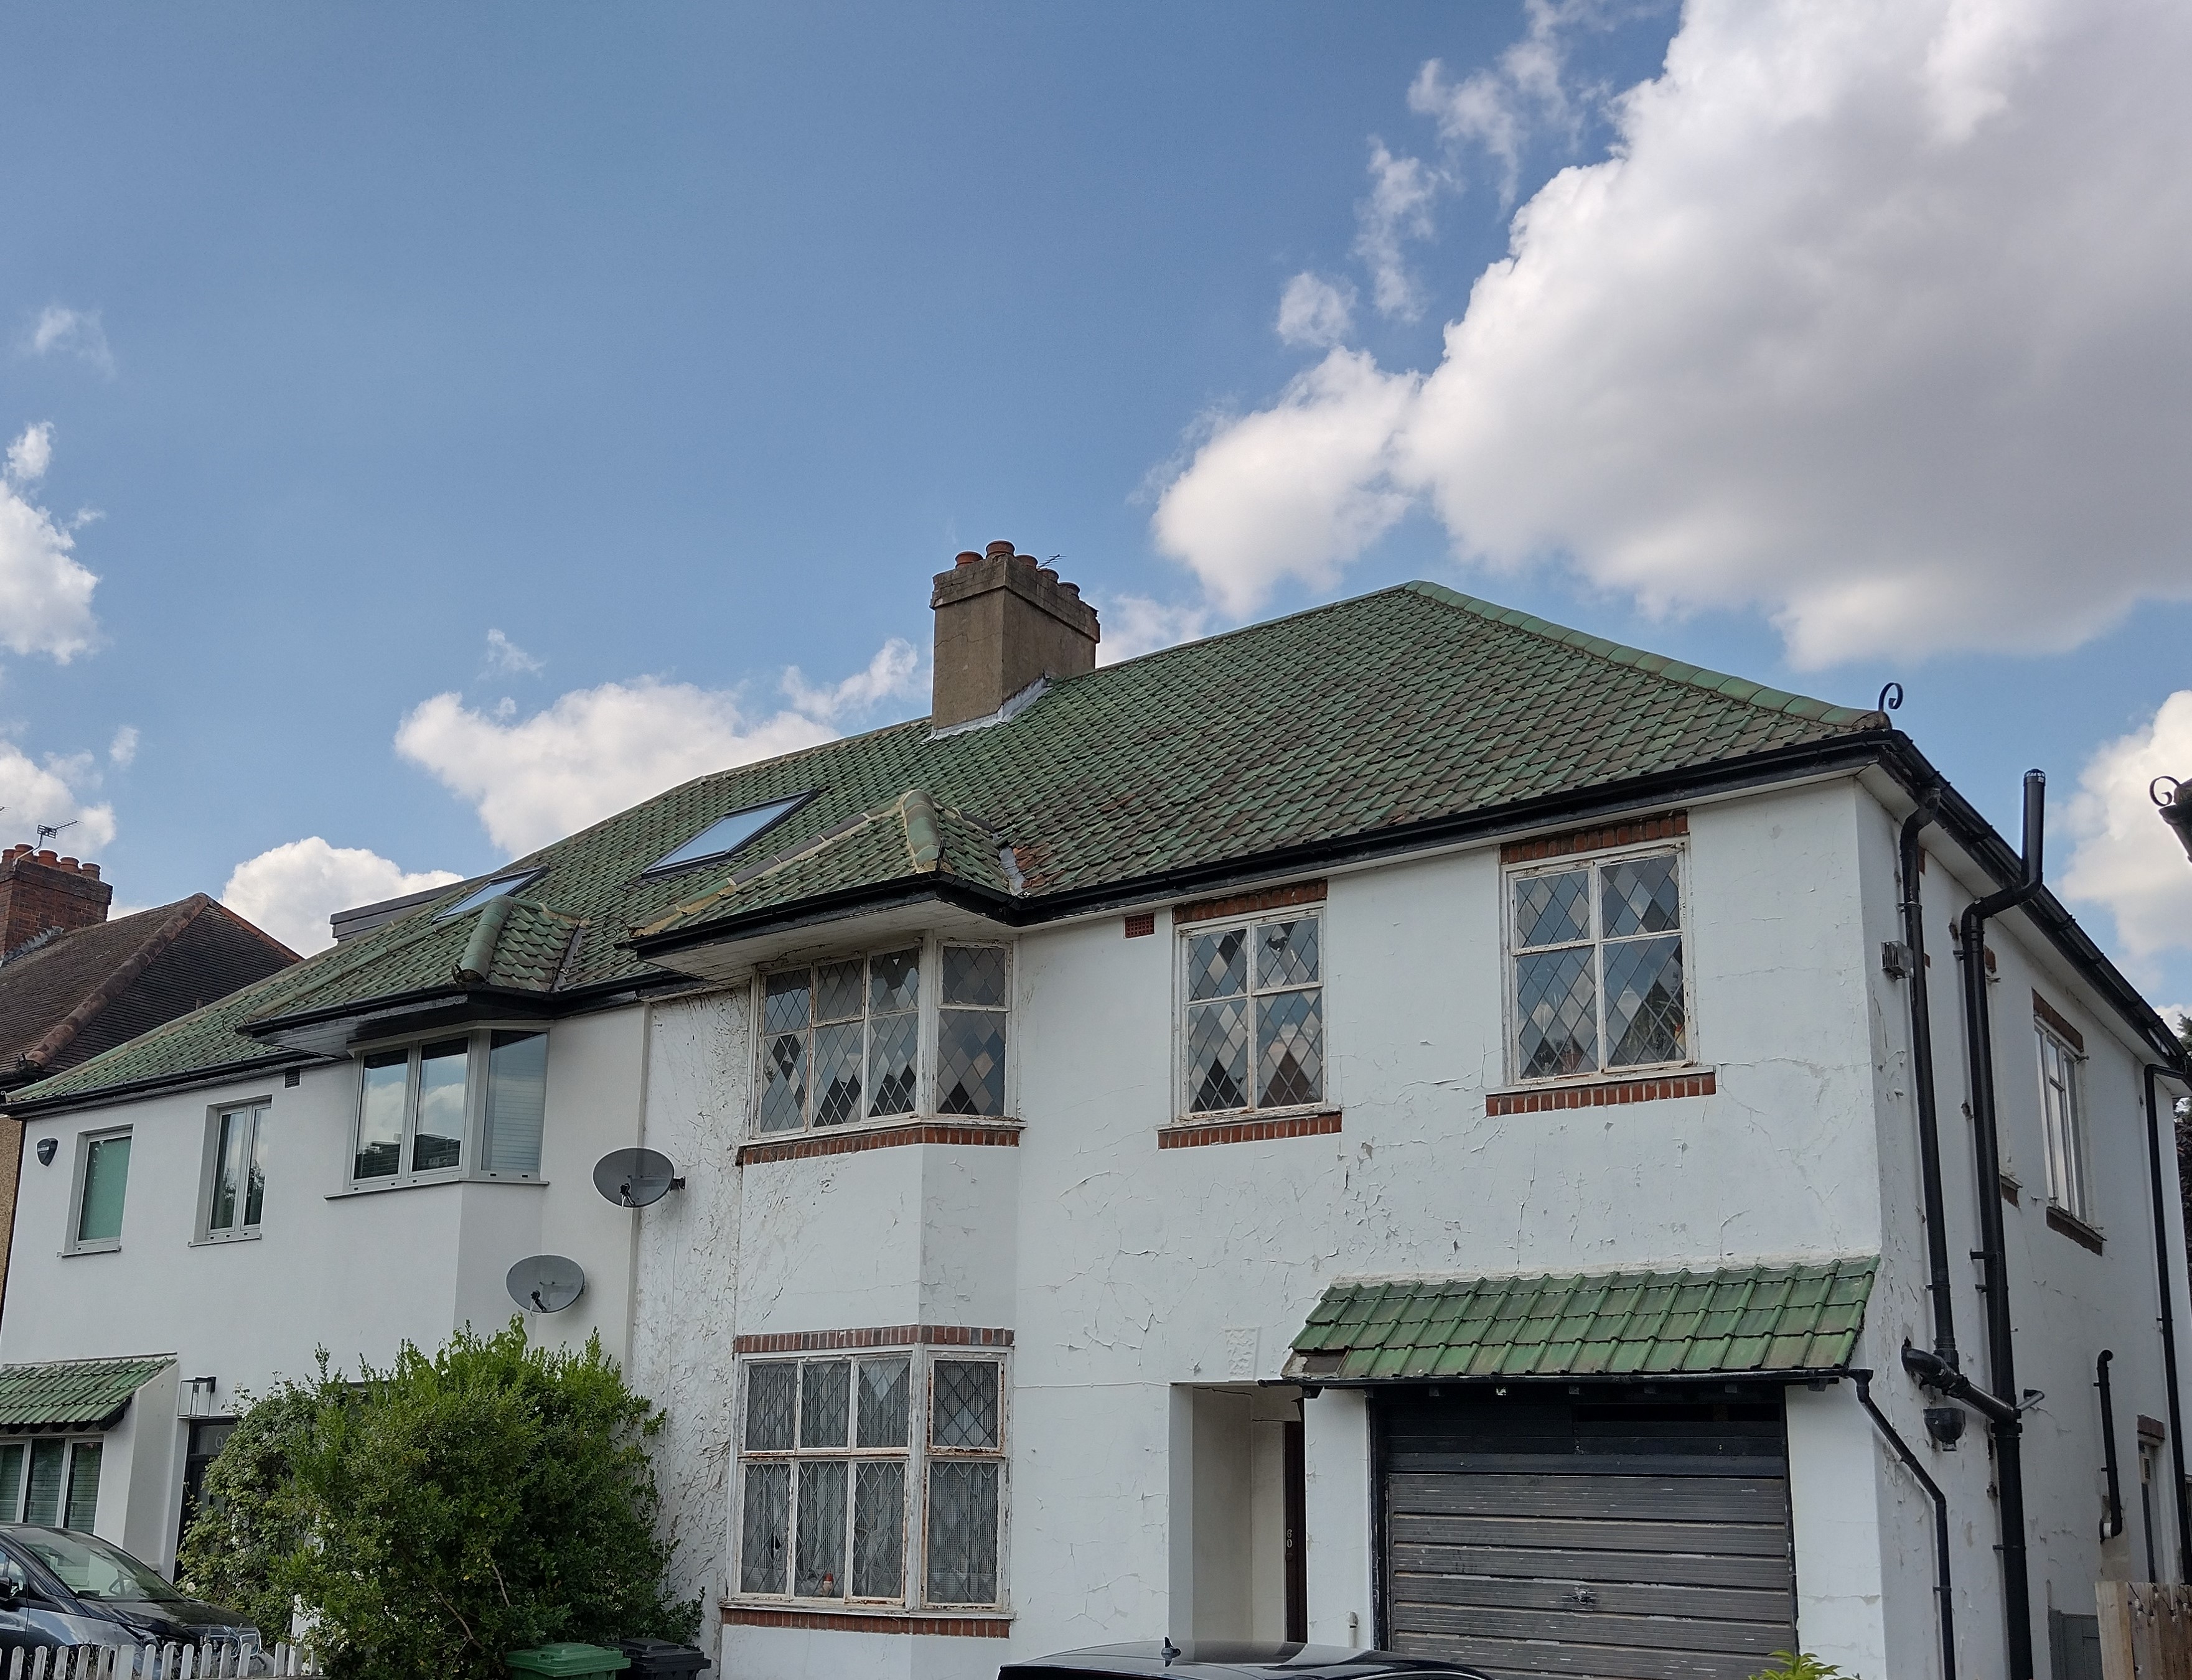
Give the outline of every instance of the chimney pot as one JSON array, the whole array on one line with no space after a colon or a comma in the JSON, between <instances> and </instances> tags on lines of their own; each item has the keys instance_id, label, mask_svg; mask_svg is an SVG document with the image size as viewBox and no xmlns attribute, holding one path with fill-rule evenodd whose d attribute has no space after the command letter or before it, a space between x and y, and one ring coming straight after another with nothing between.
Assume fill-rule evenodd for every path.
<instances>
[{"instance_id":1,"label":"chimney pot","mask_svg":"<svg viewBox=\"0 0 2192 1680\"><path fill-rule=\"evenodd\" d=\"M985 548L985 556L990 558L1009 557L1014 553L1014 544L1008 539L990 542Z\"/></svg>"},{"instance_id":2,"label":"chimney pot","mask_svg":"<svg viewBox=\"0 0 2192 1680\"><path fill-rule=\"evenodd\" d=\"M63 856L60 860L60 866L74 870L79 868L79 860L73 857Z\"/></svg>"},{"instance_id":3,"label":"chimney pot","mask_svg":"<svg viewBox=\"0 0 2192 1680\"><path fill-rule=\"evenodd\" d=\"M955 565L961 567L979 564L984 556L979 553L973 550L961 551L956 557Z\"/></svg>"},{"instance_id":4,"label":"chimney pot","mask_svg":"<svg viewBox=\"0 0 2192 1680\"><path fill-rule=\"evenodd\" d=\"M112 887L100 880L99 868L30 844L18 844L0 852L0 957L51 932L66 932L106 922L112 897Z\"/></svg>"},{"instance_id":5,"label":"chimney pot","mask_svg":"<svg viewBox=\"0 0 2192 1680\"><path fill-rule=\"evenodd\" d=\"M94 881L100 880L100 866L94 863L82 864L80 872L88 879Z\"/></svg>"},{"instance_id":6,"label":"chimney pot","mask_svg":"<svg viewBox=\"0 0 2192 1680\"><path fill-rule=\"evenodd\" d=\"M1002 540L991 543L980 558L961 555L952 569L935 576L931 602L935 616L931 726L939 730L994 716L1013 698L1042 680L1075 676L1093 671L1100 631L1098 613L1054 572Z\"/></svg>"},{"instance_id":7,"label":"chimney pot","mask_svg":"<svg viewBox=\"0 0 2192 1680\"><path fill-rule=\"evenodd\" d=\"M51 866L57 866L59 861L57 853L50 849L44 849L37 851L36 855L37 861Z\"/></svg>"}]
</instances>

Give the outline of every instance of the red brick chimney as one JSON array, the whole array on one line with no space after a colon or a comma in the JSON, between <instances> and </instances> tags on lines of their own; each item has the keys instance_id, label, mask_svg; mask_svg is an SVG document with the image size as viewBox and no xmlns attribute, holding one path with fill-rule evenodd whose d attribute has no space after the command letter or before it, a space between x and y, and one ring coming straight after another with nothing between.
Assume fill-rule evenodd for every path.
<instances>
[{"instance_id":1,"label":"red brick chimney","mask_svg":"<svg viewBox=\"0 0 2192 1680\"><path fill-rule=\"evenodd\" d=\"M100 879L100 867L22 844L0 852L0 956L4 956L42 935L55 930L70 931L105 922L111 900L112 887Z\"/></svg>"},{"instance_id":2,"label":"red brick chimney","mask_svg":"<svg viewBox=\"0 0 2192 1680\"><path fill-rule=\"evenodd\" d=\"M1076 587L1006 541L991 542L984 554L961 553L953 569L934 577L932 600L934 616L932 727L940 730L997 715L1007 703L1039 681L1080 675L1093 669L1099 632L1097 612L1081 599Z\"/></svg>"}]
</instances>

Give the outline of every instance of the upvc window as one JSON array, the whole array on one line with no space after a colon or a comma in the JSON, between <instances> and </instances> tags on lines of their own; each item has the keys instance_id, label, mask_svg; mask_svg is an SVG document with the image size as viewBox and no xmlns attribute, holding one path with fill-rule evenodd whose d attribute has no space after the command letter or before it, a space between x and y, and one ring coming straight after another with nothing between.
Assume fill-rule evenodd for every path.
<instances>
[{"instance_id":1,"label":"upvc window","mask_svg":"<svg viewBox=\"0 0 2192 1680\"><path fill-rule=\"evenodd\" d=\"M2083 1222L2092 1217L2084 1108L2081 1086L2082 1056L2044 1022L2035 1022L2046 1165L2047 1191L2051 1203Z\"/></svg>"},{"instance_id":2,"label":"upvc window","mask_svg":"<svg viewBox=\"0 0 2192 1680\"><path fill-rule=\"evenodd\" d=\"M95 1517L103 1454L102 1440L41 1436L26 1439L0 1440L0 1523L20 1523L33 1526L90 1531Z\"/></svg>"},{"instance_id":3,"label":"upvc window","mask_svg":"<svg viewBox=\"0 0 2192 1680\"><path fill-rule=\"evenodd\" d=\"M757 1006L762 1026L755 1130L766 1136L923 1113L1002 1117L1006 1111L1005 1073L1011 954L1004 946L929 943L768 972L757 983Z\"/></svg>"},{"instance_id":4,"label":"upvc window","mask_svg":"<svg viewBox=\"0 0 2192 1680\"><path fill-rule=\"evenodd\" d=\"M539 1171L548 1036L543 1030L494 1029L365 1052L361 1057L361 1091L351 1179L358 1186L411 1182L463 1175L533 1179Z\"/></svg>"},{"instance_id":5,"label":"upvc window","mask_svg":"<svg viewBox=\"0 0 2192 1680\"><path fill-rule=\"evenodd\" d=\"M1505 880L1512 1073L1519 1079L1547 1079L1680 1064L1693 1058L1692 1034L1686 994L1681 853L1675 849L1608 855L1511 871Z\"/></svg>"},{"instance_id":6,"label":"upvc window","mask_svg":"<svg viewBox=\"0 0 2192 1680\"><path fill-rule=\"evenodd\" d=\"M737 1586L742 1596L897 1606L995 1608L1002 1603L1001 1539L1005 1487L1003 1360L912 1350L750 1361L745 1364Z\"/></svg>"},{"instance_id":7,"label":"upvc window","mask_svg":"<svg viewBox=\"0 0 2192 1680\"><path fill-rule=\"evenodd\" d=\"M79 1140L73 1183L66 1248L71 1252L100 1252L119 1249L132 1144L131 1132L123 1130L83 1136Z\"/></svg>"},{"instance_id":8,"label":"upvc window","mask_svg":"<svg viewBox=\"0 0 2192 1680\"><path fill-rule=\"evenodd\" d=\"M255 1234L260 1224L264 1206L265 1133L271 1109L265 1102L237 1105L216 1110L213 1117L201 1234L205 1240L222 1240Z\"/></svg>"},{"instance_id":9,"label":"upvc window","mask_svg":"<svg viewBox=\"0 0 2192 1680\"><path fill-rule=\"evenodd\" d=\"M1188 1114L1296 1107L1324 1101L1326 1056L1321 991L1320 915L1287 914L1233 922L1190 925L1181 936L1181 1108Z\"/></svg>"}]
</instances>

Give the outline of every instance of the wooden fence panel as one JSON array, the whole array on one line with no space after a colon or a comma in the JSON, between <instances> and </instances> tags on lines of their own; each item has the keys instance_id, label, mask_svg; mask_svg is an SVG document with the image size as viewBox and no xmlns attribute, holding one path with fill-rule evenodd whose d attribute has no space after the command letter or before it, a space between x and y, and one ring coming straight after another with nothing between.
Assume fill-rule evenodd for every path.
<instances>
[{"instance_id":1,"label":"wooden fence panel","mask_svg":"<svg viewBox=\"0 0 2192 1680\"><path fill-rule=\"evenodd\" d=\"M2104 1680L2192 1680L2192 1586L2103 1581L2096 1586Z\"/></svg>"}]
</instances>

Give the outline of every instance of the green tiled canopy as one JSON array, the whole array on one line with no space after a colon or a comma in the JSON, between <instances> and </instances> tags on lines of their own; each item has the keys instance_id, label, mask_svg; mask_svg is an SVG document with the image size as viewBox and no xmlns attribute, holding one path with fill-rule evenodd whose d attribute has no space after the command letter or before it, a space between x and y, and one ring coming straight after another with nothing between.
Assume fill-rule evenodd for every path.
<instances>
[{"instance_id":1,"label":"green tiled canopy","mask_svg":"<svg viewBox=\"0 0 2192 1680\"><path fill-rule=\"evenodd\" d=\"M1288 1376L1333 1381L1510 1377L1584 1377L1831 1372L1845 1369L1852 1357L1878 1262L1869 1256L1808 1264L1753 1266L1709 1270L1339 1284L1328 1289L1294 1342Z\"/></svg>"},{"instance_id":2,"label":"green tiled canopy","mask_svg":"<svg viewBox=\"0 0 2192 1680\"><path fill-rule=\"evenodd\" d=\"M71 1427L104 1428L117 1420L137 1391L174 1361L174 1355L155 1355L0 1365L0 1431Z\"/></svg>"}]
</instances>

